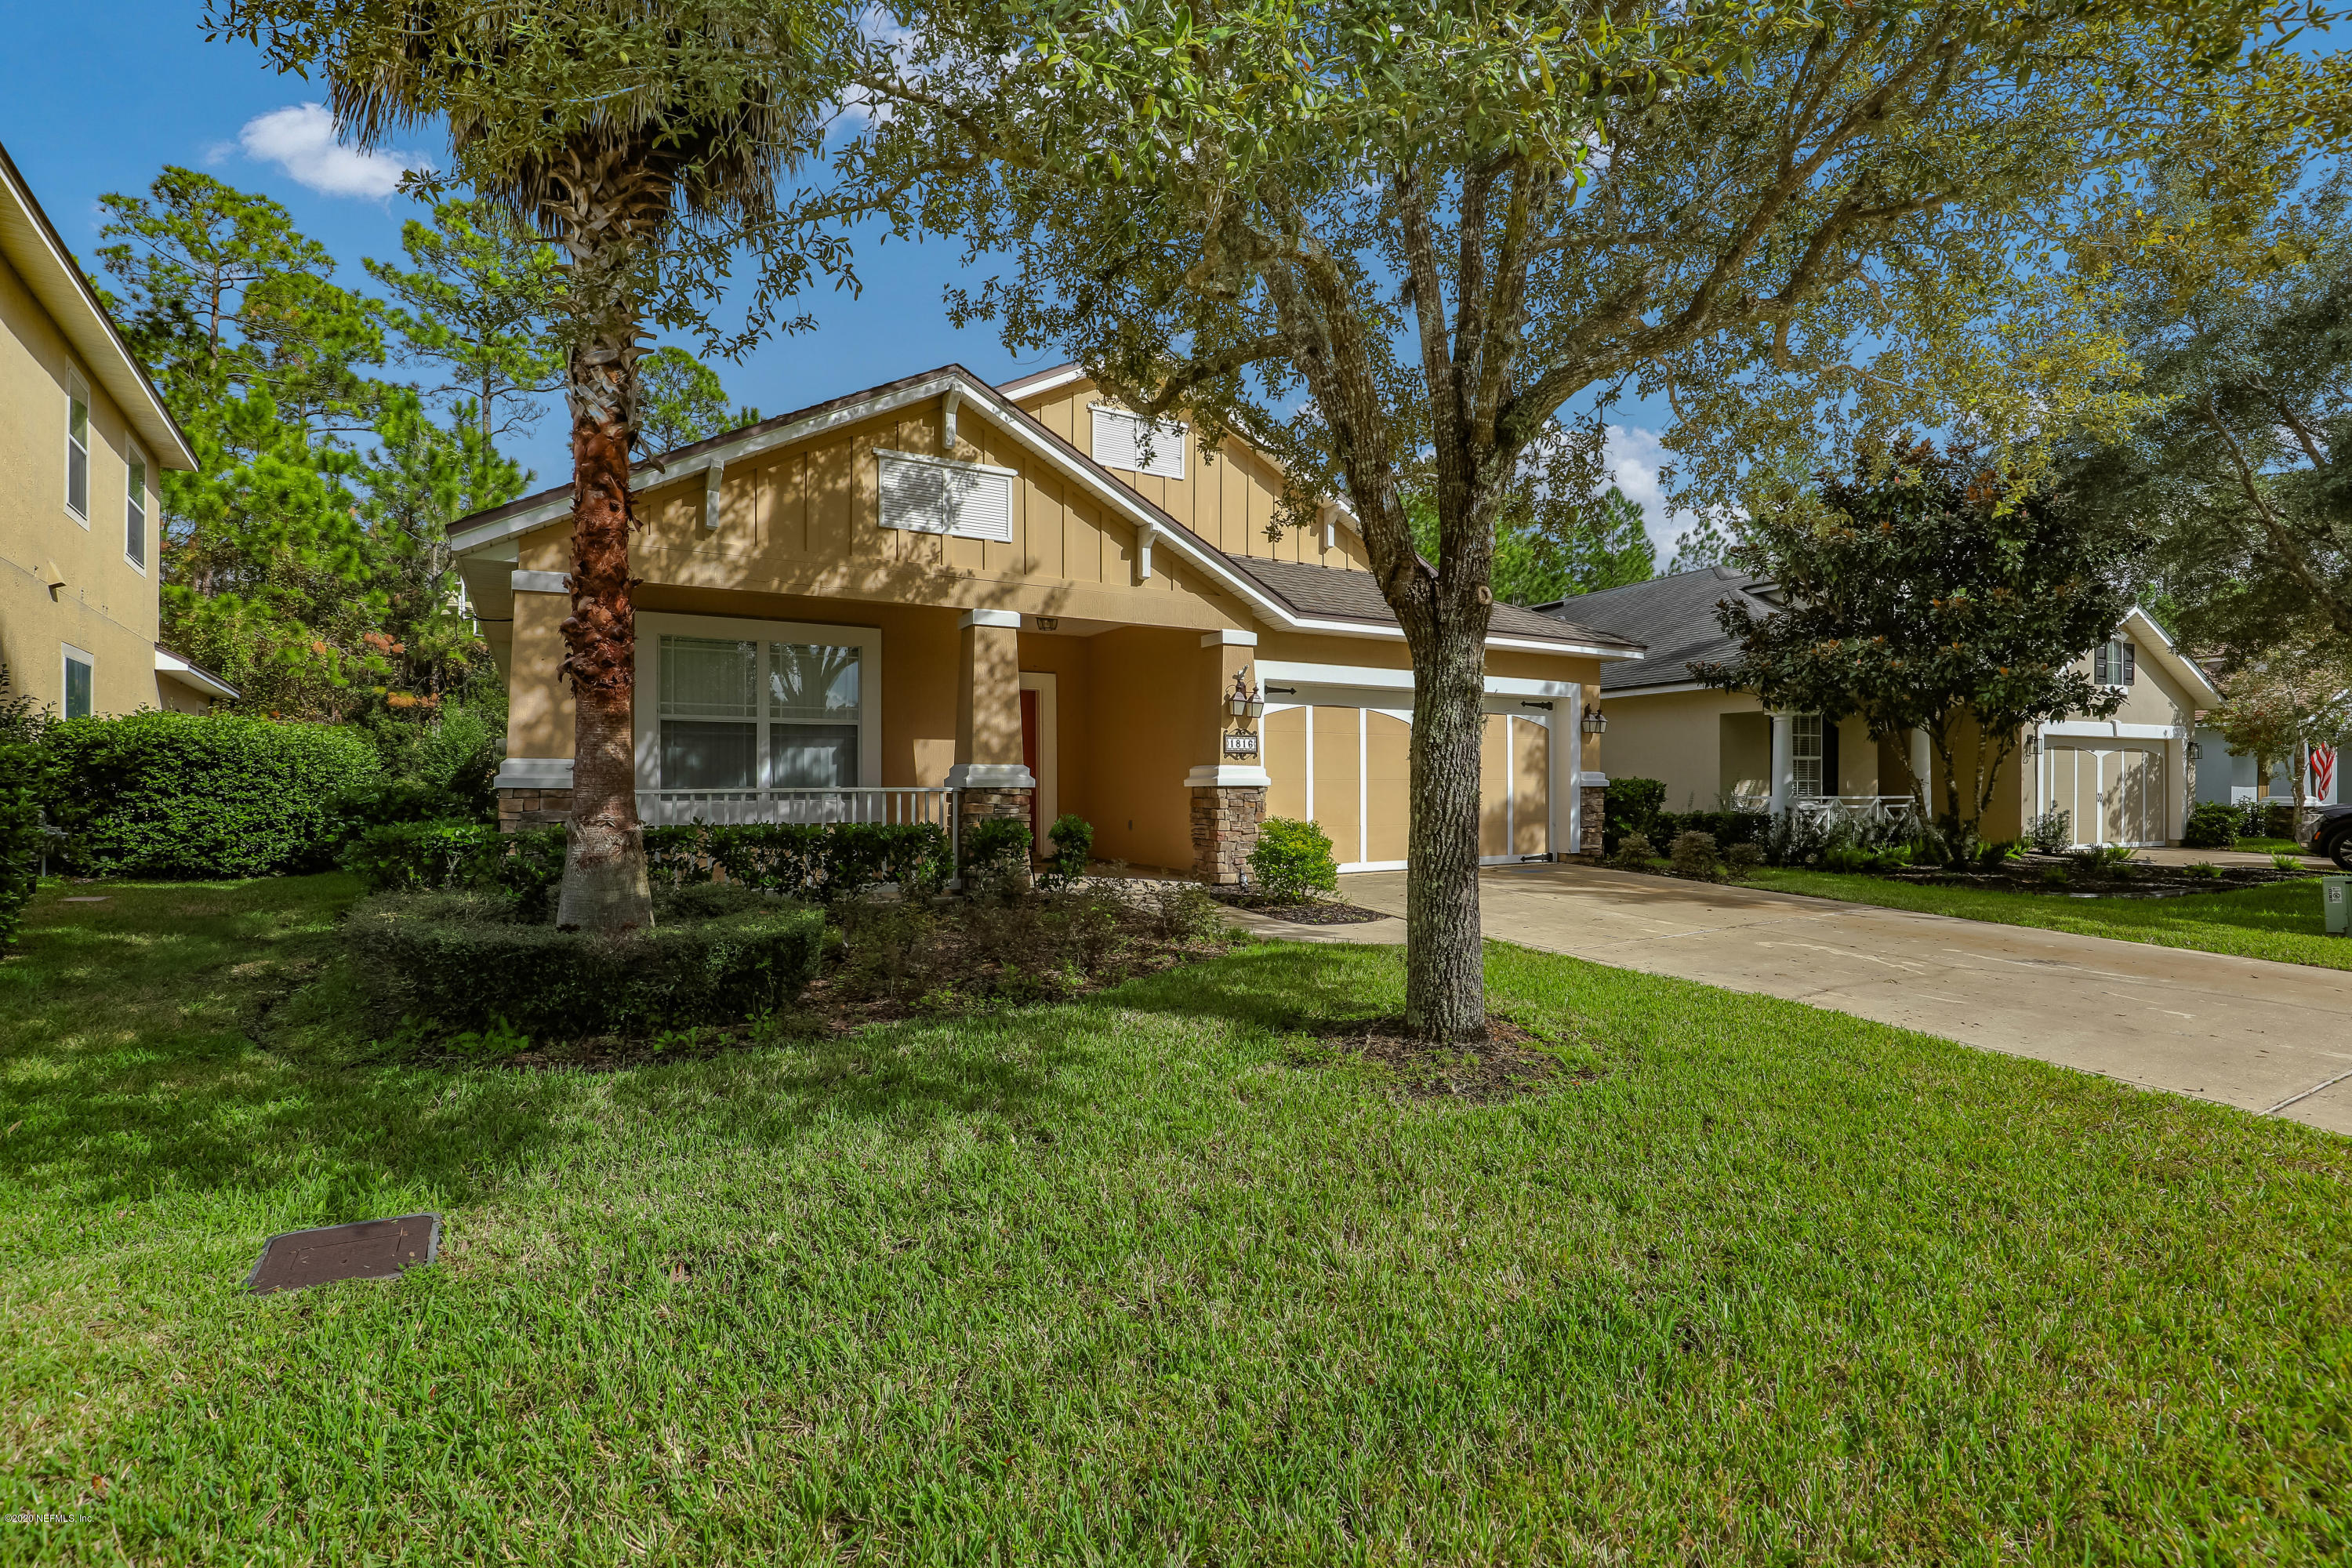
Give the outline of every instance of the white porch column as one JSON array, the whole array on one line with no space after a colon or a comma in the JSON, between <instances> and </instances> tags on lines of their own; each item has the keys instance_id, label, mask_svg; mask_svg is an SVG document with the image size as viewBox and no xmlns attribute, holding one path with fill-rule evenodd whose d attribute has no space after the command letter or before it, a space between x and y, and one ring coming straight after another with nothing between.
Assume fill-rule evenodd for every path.
<instances>
[{"instance_id":1,"label":"white porch column","mask_svg":"<svg viewBox=\"0 0 2352 1568\"><path fill-rule=\"evenodd\" d=\"M1919 804L1923 811L1927 809L1930 798L1929 784L1931 766L1931 752L1927 732L1923 729L1914 729L1909 734L1909 752L1912 771L1917 782Z\"/></svg>"},{"instance_id":2,"label":"white porch column","mask_svg":"<svg viewBox=\"0 0 2352 1568\"><path fill-rule=\"evenodd\" d=\"M1771 765L1769 810L1776 816L1789 807L1794 793L1793 713L1775 712L1770 715L1771 730Z\"/></svg>"}]
</instances>

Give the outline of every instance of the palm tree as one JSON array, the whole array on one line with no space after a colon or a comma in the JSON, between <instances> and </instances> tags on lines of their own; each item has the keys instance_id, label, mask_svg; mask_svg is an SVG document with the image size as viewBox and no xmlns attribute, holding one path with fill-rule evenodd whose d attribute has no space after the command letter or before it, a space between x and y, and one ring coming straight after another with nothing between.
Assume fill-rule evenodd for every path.
<instances>
[{"instance_id":1,"label":"palm tree","mask_svg":"<svg viewBox=\"0 0 2352 1568\"><path fill-rule=\"evenodd\" d=\"M566 268L557 322L564 348L574 470L570 616L562 628L577 717L569 839L558 923L614 931L649 924L651 910L633 759L634 622L628 558L631 448L638 437L638 362L657 300L666 322L702 321L696 298L709 298L734 245L760 238L777 215L776 181L813 146L830 92L823 68L841 16L816 0L216 0L215 26L263 44L281 68L323 68L338 123L361 146L377 146L431 120L446 121L458 177L557 244ZM780 270L795 281L805 265L787 257Z\"/></svg>"}]
</instances>

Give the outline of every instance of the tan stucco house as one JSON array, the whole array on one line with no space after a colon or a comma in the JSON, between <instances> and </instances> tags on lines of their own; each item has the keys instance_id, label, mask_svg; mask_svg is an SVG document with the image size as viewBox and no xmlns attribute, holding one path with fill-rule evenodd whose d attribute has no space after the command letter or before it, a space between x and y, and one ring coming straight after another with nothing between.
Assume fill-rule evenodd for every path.
<instances>
[{"instance_id":1,"label":"tan stucco house","mask_svg":"<svg viewBox=\"0 0 2352 1568\"><path fill-rule=\"evenodd\" d=\"M1929 779L1931 805L1940 800L1945 778L1924 733L1876 742L1858 718L1766 711L1754 696L1703 687L1692 675L1691 665L1726 660L1736 651L1714 618L1717 605L1734 599L1766 616L1780 603L1773 584L1720 565L1581 595L1539 607L1584 627L1648 645L1644 659L1605 665L1601 679L1612 773L1664 781L1669 811L1804 808L1884 818L1909 810L1909 786L1898 744L1907 746L1912 768ZM2207 676L2143 612L2134 609L2105 645L2084 654L2081 665L2101 684L2125 688L2124 704L2111 719L2049 722L2025 737L2002 765L1981 830L1989 839L2018 838L2043 811L2065 810L2075 844L2163 845L2178 842L2194 797L2195 760L2190 752L2198 712L2221 700Z\"/></svg>"},{"instance_id":2,"label":"tan stucco house","mask_svg":"<svg viewBox=\"0 0 2352 1568\"><path fill-rule=\"evenodd\" d=\"M16 695L29 696L61 717L122 713L144 708L202 710L234 689L160 647L159 470L196 467L187 443L5 150L0 148L0 654Z\"/></svg>"},{"instance_id":3,"label":"tan stucco house","mask_svg":"<svg viewBox=\"0 0 2352 1568\"><path fill-rule=\"evenodd\" d=\"M1405 857L1411 661L1347 512L1326 507L1320 530L1267 536L1284 479L1268 457L1237 438L1209 454L1180 423L1149 429L1071 366L995 386L951 365L850 394L670 452L638 466L636 752L640 813L646 821L898 820L1022 814L1042 830L1066 811L1091 821L1097 856L1233 880L1265 814L1318 820L1349 868L1397 866ZM1496 861L1578 852L1599 760L1579 722L1609 666L1639 654L1630 642L1522 609L1497 605L1487 650L1485 855ZM560 673L571 497L556 488L461 521L452 536L466 585L509 681L509 752L498 779L506 824L558 818L568 807L574 709ZM1262 716L1230 711L1235 679L1266 704Z\"/></svg>"}]
</instances>

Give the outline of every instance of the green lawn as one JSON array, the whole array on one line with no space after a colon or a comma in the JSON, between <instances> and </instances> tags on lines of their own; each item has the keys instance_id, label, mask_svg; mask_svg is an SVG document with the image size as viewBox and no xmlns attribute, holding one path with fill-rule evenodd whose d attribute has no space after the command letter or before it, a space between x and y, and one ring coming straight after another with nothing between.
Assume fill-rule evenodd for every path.
<instances>
[{"instance_id":1,"label":"green lawn","mask_svg":"<svg viewBox=\"0 0 2352 1568\"><path fill-rule=\"evenodd\" d=\"M1501 1106L1404 1099L1371 1070L1325 1066L1298 1028L1399 1005L1398 951L1262 944L1096 999L609 1074L301 1068L255 1047L245 1027L350 892L328 878L220 887L113 887L105 904L38 900L0 977L0 1511L63 1521L0 1523L0 1560L87 1563L998 1562L2342 1563L2352 1538L2352 1142L1783 1003L1497 947L1489 963L1496 1004L1598 1074ZM254 1299L239 1289L263 1237L278 1229L429 1208L446 1214L453 1251L404 1279Z\"/></svg>"},{"instance_id":2,"label":"green lawn","mask_svg":"<svg viewBox=\"0 0 2352 1568\"><path fill-rule=\"evenodd\" d=\"M2147 900L2085 900L2065 896L1912 885L1869 876L1765 868L1748 879L1754 886L1888 907L2304 964L2352 969L2352 939L2326 935L2320 882L2309 879L2226 892Z\"/></svg>"}]
</instances>

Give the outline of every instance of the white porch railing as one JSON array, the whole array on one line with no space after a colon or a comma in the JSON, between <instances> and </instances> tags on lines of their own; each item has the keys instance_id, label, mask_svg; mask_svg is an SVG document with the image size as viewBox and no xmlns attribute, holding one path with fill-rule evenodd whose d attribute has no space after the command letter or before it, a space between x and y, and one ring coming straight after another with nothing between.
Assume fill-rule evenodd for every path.
<instances>
[{"instance_id":1,"label":"white porch railing","mask_svg":"<svg viewBox=\"0 0 2352 1568\"><path fill-rule=\"evenodd\" d=\"M1791 804L1799 813L1863 826L1895 826L1911 821L1916 815L1916 803L1909 795L1892 795L1811 796L1796 798Z\"/></svg>"},{"instance_id":2,"label":"white porch railing","mask_svg":"<svg viewBox=\"0 0 2352 1568\"><path fill-rule=\"evenodd\" d=\"M957 789L950 787L851 786L717 790L658 789L636 792L638 816L648 826L805 823L934 824L954 835Z\"/></svg>"}]
</instances>

